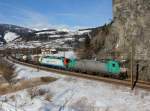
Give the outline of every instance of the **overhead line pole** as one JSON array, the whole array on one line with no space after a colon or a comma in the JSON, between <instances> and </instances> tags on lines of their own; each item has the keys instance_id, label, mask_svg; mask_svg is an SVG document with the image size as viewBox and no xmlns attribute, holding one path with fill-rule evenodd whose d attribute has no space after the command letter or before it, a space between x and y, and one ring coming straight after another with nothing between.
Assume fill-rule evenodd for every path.
<instances>
[{"instance_id":1,"label":"overhead line pole","mask_svg":"<svg viewBox=\"0 0 150 111\"><path fill-rule=\"evenodd\" d=\"M133 75L133 49L134 51L133 44L133 38L132 40L131 44L132 42L131 47L131 62L130 66L131 70L131 88L133 91L134 85L133 87L134 82Z\"/></svg>"}]
</instances>

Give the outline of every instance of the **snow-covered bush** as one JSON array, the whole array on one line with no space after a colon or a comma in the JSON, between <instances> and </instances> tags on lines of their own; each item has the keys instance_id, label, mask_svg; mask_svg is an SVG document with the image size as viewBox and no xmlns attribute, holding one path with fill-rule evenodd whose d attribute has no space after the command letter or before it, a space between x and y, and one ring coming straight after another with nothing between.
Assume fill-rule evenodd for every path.
<instances>
[{"instance_id":1,"label":"snow-covered bush","mask_svg":"<svg viewBox=\"0 0 150 111\"><path fill-rule=\"evenodd\" d=\"M33 88L29 88L28 91L28 92L31 97L31 99L32 99L37 96L41 96L46 94L47 93L49 92L45 89L40 89L32 87Z\"/></svg>"}]
</instances>

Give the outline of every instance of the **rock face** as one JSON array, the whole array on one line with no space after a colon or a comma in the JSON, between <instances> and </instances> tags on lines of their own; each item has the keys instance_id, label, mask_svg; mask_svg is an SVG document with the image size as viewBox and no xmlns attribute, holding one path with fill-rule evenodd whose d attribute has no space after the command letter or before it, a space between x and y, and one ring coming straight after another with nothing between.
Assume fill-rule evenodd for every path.
<instances>
[{"instance_id":1,"label":"rock face","mask_svg":"<svg viewBox=\"0 0 150 111\"><path fill-rule=\"evenodd\" d=\"M90 44L91 48L89 49L93 51L91 53L91 57L101 58L106 57L107 57L108 53L109 53L115 49L116 52L120 52L119 55L129 60L130 58L130 52L131 46L133 46L134 52L134 59L139 62L140 78L143 79L148 80L150 81L150 54L150 0L113 0L113 19L112 23L109 24L97 29L96 32L94 29L91 34L92 38ZM94 34L92 34L92 33L96 33ZM142 62L145 61L147 62Z\"/></svg>"},{"instance_id":2,"label":"rock face","mask_svg":"<svg viewBox=\"0 0 150 111\"><path fill-rule=\"evenodd\" d=\"M113 9L114 17L114 21L113 28L116 30L118 38L118 48L128 49L131 45L132 44L134 44L135 48L135 58L140 59L149 59L150 55L150 0L114 0L113 5L114 3Z\"/></svg>"},{"instance_id":3,"label":"rock face","mask_svg":"<svg viewBox=\"0 0 150 111\"><path fill-rule=\"evenodd\" d=\"M132 43L134 47L134 59L139 62L139 70L140 78L145 80L149 80L150 81L150 39L150 0L114 0L113 2L114 6L113 7L114 19L114 23L112 26L112 27L115 31L117 34L118 41L117 42L117 48L122 49L127 53L128 53Z\"/></svg>"}]
</instances>

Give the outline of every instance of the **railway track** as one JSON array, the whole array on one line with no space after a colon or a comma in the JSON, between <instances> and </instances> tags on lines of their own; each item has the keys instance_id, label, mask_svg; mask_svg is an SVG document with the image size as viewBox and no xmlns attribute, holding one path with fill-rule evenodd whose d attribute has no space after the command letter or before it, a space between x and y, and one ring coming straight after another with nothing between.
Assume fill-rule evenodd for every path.
<instances>
[{"instance_id":1,"label":"railway track","mask_svg":"<svg viewBox=\"0 0 150 111\"><path fill-rule=\"evenodd\" d=\"M48 71L57 73L69 76L73 76L87 79L92 80L101 81L114 84L127 86L130 87L131 87L131 83L129 79L127 80L121 80L109 78L97 76L85 74L84 73L80 73L74 72L63 70L50 68L42 66L30 64L30 63L21 62L10 57L8 57L9 60L15 63L16 63L27 66L34 68L36 68L40 70ZM135 88L136 87L141 88L147 90L149 90L150 92L150 82L141 81L137 81Z\"/></svg>"}]
</instances>

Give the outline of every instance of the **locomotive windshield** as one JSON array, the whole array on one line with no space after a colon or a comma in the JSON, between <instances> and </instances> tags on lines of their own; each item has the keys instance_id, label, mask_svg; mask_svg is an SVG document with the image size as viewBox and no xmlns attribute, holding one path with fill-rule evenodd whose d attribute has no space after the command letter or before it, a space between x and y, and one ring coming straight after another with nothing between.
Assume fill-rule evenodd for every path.
<instances>
[{"instance_id":1,"label":"locomotive windshield","mask_svg":"<svg viewBox=\"0 0 150 111\"><path fill-rule=\"evenodd\" d=\"M112 64L113 67L115 67L115 64Z\"/></svg>"}]
</instances>

